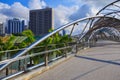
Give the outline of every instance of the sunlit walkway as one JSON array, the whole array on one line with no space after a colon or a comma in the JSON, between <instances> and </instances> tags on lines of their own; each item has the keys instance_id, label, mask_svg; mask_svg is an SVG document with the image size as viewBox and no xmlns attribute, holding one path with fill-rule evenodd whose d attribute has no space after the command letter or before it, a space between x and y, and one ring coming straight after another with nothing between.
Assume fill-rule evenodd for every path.
<instances>
[{"instance_id":1,"label":"sunlit walkway","mask_svg":"<svg viewBox=\"0 0 120 80\"><path fill-rule=\"evenodd\" d=\"M64 62L57 66L52 69L49 70L39 75L32 79L30 80L120 80L120 44L116 42L108 41L104 41L104 42L100 42L99 41L100 45L98 44L99 46L82 51L80 51L78 55L65 62ZM104 44L105 43L105 46Z\"/></svg>"}]
</instances>

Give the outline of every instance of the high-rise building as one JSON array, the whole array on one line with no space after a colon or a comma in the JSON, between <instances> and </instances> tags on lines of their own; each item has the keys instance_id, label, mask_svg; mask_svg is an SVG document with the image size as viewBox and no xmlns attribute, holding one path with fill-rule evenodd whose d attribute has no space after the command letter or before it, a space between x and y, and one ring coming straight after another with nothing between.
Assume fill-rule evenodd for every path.
<instances>
[{"instance_id":1,"label":"high-rise building","mask_svg":"<svg viewBox=\"0 0 120 80\"><path fill-rule=\"evenodd\" d=\"M24 30L25 22L24 20L21 20L14 18L7 21L7 27L6 29L7 31L6 30L7 34L18 33L20 33Z\"/></svg>"},{"instance_id":2,"label":"high-rise building","mask_svg":"<svg viewBox=\"0 0 120 80\"><path fill-rule=\"evenodd\" d=\"M63 35L66 35L66 31L64 30L62 30Z\"/></svg>"},{"instance_id":3,"label":"high-rise building","mask_svg":"<svg viewBox=\"0 0 120 80\"><path fill-rule=\"evenodd\" d=\"M4 35L5 33L5 28L3 24L4 23L0 23L0 35Z\"/></svg>"},{"instance_id":4,"label":"high-rise building","mask_svg":"<svg viewBox=\"0 0 120 80\"><path fill-rule=\"evenodd\" d=\"M29 16L30 15L29 19L30 17L30 21L29 26L31 27L29 27L36 36L42 36L46 34L47 34L49 29L54 28L53 25L54 27L53 23L54 25L53 20L53 9L51 8L47 8L43 9L33 10L30 10Z\"/></svg>"}]
</instances>

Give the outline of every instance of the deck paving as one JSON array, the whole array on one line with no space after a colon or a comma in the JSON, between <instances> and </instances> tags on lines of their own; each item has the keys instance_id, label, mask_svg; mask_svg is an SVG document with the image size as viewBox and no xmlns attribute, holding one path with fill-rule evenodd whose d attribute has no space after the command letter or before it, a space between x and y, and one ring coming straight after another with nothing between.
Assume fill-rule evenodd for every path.
<instances>
[{"instance_id":1,"label":"deck paving","mask_svg":"<svg viewBox=\"0 0 120 80\"><path fill-rule=\"evenodd\" d=\"M108 41L99 41L96 46L86 50L82 51L83 52L79 51L79 52L76 56L65 62L64 62L57 66L39 75L31 79L32 80L120 80L120 43L116 42Z\"/></svg>"}]
</instances>

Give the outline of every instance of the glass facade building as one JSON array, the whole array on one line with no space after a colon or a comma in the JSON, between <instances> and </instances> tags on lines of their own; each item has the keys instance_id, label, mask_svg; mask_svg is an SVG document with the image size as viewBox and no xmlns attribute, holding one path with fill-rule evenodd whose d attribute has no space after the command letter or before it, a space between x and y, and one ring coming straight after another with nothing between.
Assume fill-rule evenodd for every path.
<instances>
[{"instance_id":1,"label":"glass facade building","mask_svg":"<svg viewBox=\"0 0 120 80\"><path fill-rule=\"evenodd\" d=\"M30 21L29 25L31 26L29 27L36 36L42 36L46 34L47 34L49 29L54 28L53 25L54 27L53 22L53 9L51 8L45 8L45 9L31 10L30 11L29 15L31 16L29 17L30 19L29 18Z\"/></svg>"},{"instance_id":2,"label":"glass facade building","mask_svg":"<svg viewBox=\"0 0 120 80\"><path fill-rule=\"evenodd\" d=\"M3 24L4 23L0 23L0 35L6 34L5 33L5 28Z\"/></svg>"},{"instance_id":3,"label":"glass facade building","mask_svg":"<svg viewBox=\"0 0 120 80\"><path fill-rule=\"evenodd\" d=\"M7 32L6 30L7 34L10 34L15 33L13 34L17 33L20 33L24 30L25 22L24 20L20 20L15 18L13 19L11 19L7 21Z\"/></svg>"}]
</instances>

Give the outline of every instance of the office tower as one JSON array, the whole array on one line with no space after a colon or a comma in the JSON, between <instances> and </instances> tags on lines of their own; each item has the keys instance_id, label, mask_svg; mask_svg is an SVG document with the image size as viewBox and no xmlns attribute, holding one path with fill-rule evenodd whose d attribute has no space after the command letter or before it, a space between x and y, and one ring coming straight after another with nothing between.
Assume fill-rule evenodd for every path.
<instances>
[{"instance_id":1,"label":"office tower","mask_svg":"<svg viewBox=\"0 0 120 80\"><path fill-rule=\"evenodd\" d=\"M66 31L64 30L62 30L63 35L66 35Z\"/></svg>"},{"instance_id":2,"label":"office tower","mask_svg":"<svg viewBox=\"0 0 120 80\"><path fill-rule=\"evenodd\" d=\"M0 36L5 34L5 28L3 24L4 23L0 23Z\"/></svg>"},{"instance_id":3,"label":"office tower","mask_svg":"<svg viewBox=\"0 0 120 80\"><path fill-rule=\"evenodd\" d=\"M14 18L12 19L11 19L7 21L7 34L12 34L12 33L16 34L17 33L21 33L24 29L25 24L24 20L21 20Z\"/></svg>"},{"instance_id":4,"label":"office tower","mask_svg":"<svg viewBox=\"0 0 120 80\"><path fill-rule=\"evenodd\" d=\"M30 21L29 26L31 27L29 27L36 36L42 36L46 34L47 34L49 29L53 28L54 24L53 26L53 9L51 8L47 8L43 9L33 10L30 10L29 16L30 15L29 19L30 17Z\"/></svg>"}]
</instances>

